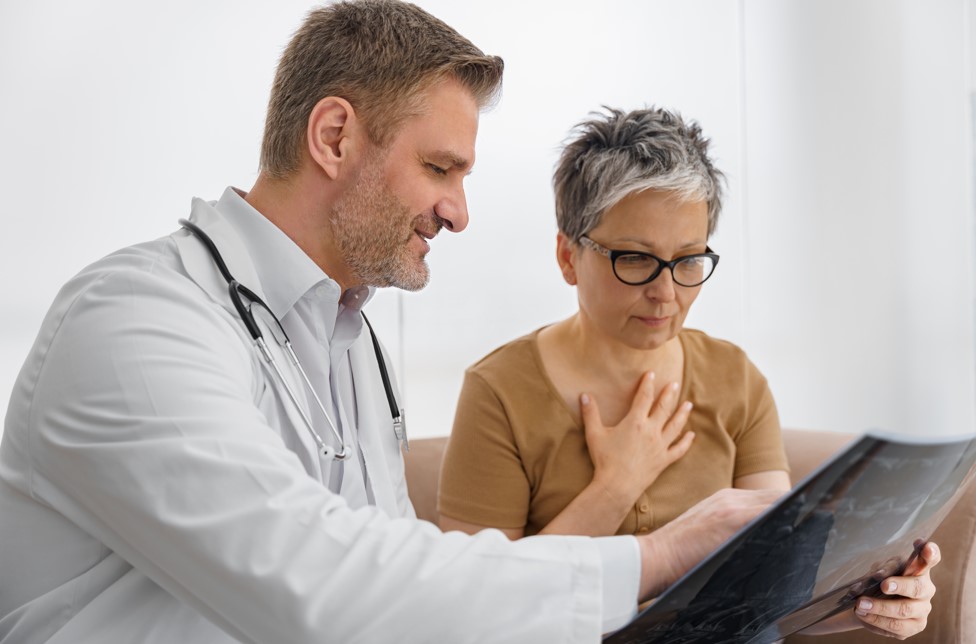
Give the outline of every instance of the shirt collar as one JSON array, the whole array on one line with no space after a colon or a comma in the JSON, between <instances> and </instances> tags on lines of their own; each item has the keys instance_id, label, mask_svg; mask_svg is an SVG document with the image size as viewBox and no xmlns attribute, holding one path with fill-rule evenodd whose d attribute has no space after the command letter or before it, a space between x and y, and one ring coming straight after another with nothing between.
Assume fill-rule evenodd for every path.
<instances>
[{"instance_id":1,"label":"shirt collar","mask_svg":"<svg viewBox=\"0 0 976 644\"><path fill-rule=\"evenodd\" d=\"M214 207L236 228L247 250L256 273L260 278L266 302L276 316L282 318L291 310L299 299L314 287L323 284L334 293L335 301L349 308L361 308L373 296L374 288L354 287L343 296L338 283L332 279L299 247L288 236L244 199L244 192L229 186Z\"/></svg>"}]
</instances>

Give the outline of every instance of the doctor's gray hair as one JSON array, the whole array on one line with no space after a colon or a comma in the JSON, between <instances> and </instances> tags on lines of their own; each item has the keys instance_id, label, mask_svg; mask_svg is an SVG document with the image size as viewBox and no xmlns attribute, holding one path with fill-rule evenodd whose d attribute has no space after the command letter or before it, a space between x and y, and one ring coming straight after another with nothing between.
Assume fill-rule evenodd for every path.
<instances>
[{"instance_id":1,"label":"doctor's gray hair","mask_svg":"<svg viewBox=\"0 0 976 644\"><path fill-rule=\"evenodd\" d=\"M452 78L469 90L481 109L490 104L499 93L504 63L498 56L488 56L449 26L415 5L395 0L354 0L334 3L311 11L286 48L278 65L270 97L261 154L261 170L274 178L286 178L298 169L306 143L308 119L315 105L325 97L334 96L346 99L363 122L371 142L383 149L406 119L422 112L424 93L441 79Z\"/></svg>"},{"instance_id":2,"label":"doctor's gray hair","mask_svg":"<svg viewBox=\"0 0 976 644\"><path fill-rule=\"evenodd\" d=\"M594 117L576 125L560 157L553 179L558 229L574 242L598 225L604 213L628 195L651 189L673 192L683 200L704 200L708 207L708 236L714 231L722 203L724 174L715 167L709 155L709 140L704 137L698 124L694 121L686 122L675 112L653 107L628 113L606 107L608 114L594 113Z\"/></svg>"}]
</instances>

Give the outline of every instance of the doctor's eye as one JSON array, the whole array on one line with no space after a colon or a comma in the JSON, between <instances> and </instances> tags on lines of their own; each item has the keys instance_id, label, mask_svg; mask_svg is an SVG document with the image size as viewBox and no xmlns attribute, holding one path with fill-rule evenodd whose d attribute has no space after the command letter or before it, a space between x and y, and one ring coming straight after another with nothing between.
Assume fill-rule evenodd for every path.
<instances>
[{"instance_id":1,"label":"doctor's eye","mask_svg":"<svg viewBox=\"0 0 976 644\"><path fill-rule=\"evenodd\" d=\"M426 163L427 167L433 174L437 175L442 176L447 174L447 170L435 164L431 163Z\"/></svg>"}]
</instances>

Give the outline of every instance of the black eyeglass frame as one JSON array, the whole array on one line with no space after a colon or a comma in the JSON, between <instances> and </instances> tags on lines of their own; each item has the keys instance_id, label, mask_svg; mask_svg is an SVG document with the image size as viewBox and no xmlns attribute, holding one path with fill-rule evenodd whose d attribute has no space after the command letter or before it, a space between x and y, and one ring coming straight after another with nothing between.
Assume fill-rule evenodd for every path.
<instances>
[{"instance_id":1,"label":"black eyeglass frame","mask_svg":"<svg viewBox=\"0 0 976 644\"><path fill-rule=\"evenodd\" d=\"M650 283L656 279L666 266L671 273L672 281L676 284L687 288L691 288L701 285L712 276L719 262L720 256L714 252L706 244L706 253L701 253L681 256L668 261L646 252L629 250L610 249L601 245L584 234L577 240L581 245L610 259L614 276L622 283L633 286L638 286ZM635 255L650 258L657 262L657 269L645 280L634 282L623 279L618 273L616 263L619 257ZM684 261L701 257L711 258L712 264L712 270L700 281L693 284L684 284L675 277L674 267Z\"/></svg>"}]
</instances>

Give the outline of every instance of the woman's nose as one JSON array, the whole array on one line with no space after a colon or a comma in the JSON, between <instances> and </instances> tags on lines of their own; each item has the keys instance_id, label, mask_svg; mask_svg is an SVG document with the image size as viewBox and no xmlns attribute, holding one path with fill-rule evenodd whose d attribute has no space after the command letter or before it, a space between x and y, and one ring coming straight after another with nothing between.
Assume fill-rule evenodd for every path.
<instances>
[{"instance_id":1,"label":"woman's nose","mask_svg":"<svg viewBox=\"0 0 976 644\"><path fill-rule=\"evenodd\" d=\"M664 302L669 302L675 299L675 285L671 271L665 266L655 279L645 285L644 290L645 296L651 299Z\"/></svg>"}]
</instances>

